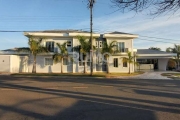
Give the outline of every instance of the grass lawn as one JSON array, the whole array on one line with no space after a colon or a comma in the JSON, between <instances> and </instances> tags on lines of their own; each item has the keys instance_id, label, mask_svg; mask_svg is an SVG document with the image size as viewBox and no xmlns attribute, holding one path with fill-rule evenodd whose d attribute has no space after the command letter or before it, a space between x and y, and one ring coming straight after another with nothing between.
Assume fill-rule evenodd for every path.
<instances>
[{"instance_id":1,"label":"grass lawn","mask_svg":"<svg viewBox=\"0 0 180 120\"><path fill-rule=\"evenodd\" d=\"M165 76L166 76L173 79L180 79L180 73L163 73L160 75Z\"/></svg>"},{"instance_id":2,"label":"grass lawn","mask_svg":"<svg viewBox=\"0 0 180 120\"><path fill-rule=\"evenodd\" d=\"M14 73L16 74L12 74L10 75L17 76L78 76L89 77L90 75L88 72L87 74L81 73L62 73L64 74L58 73L35 73L37 74L31 73ZM98 72L94 73L92 77L111 77L126 76L133 76L141 74L145 73L143 72L136 72L131 74L125 73L112 73L108 74L105 72L99 72L97 73Z\"/></svg>"}]
</instances>

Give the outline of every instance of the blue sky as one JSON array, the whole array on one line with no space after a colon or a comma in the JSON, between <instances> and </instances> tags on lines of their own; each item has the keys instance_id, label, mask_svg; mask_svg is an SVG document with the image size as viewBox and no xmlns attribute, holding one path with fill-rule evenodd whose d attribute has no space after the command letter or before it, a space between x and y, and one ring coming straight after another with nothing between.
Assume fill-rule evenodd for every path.
<instances>
[{"instance_id":1,"label":"blue sky","mask_svg":"<svg viewBox=\"0 0 180 120\"><path fill-rule=\"evenodd\" d=\"M4 30L9 31L13 30L24 31L50 30L57 29L76 29L89 30L89 10L87 7L87 0L25 0L0 0L0 30ZM117 8L112 7L112 3L110 3L110 0L95 0L97 1L94 7L93 13L94 17L93 21L94 25L93 27L95 32L103 33L116 31L132 33L140 35L139 39L134 40L134 48L140 48L159 47L163 50L168 47L173 47L173 43L180 44L180 16L176 14L174 15L162 15L154 18L148 15L148 11L144 11L140 13L136 14L135 12L121 13L120 11L114 12ZM4 33L0 32L0 39L1 43L0 46L0 50L17 47L22 47L27 46L27 38L21 33ZM159 39L143 37L144 36L165 38L167 39ZM165 41L163 42L154 42L156 41ZM168 41L170 43L164 43Z\"/></svg>"}]
</instances>

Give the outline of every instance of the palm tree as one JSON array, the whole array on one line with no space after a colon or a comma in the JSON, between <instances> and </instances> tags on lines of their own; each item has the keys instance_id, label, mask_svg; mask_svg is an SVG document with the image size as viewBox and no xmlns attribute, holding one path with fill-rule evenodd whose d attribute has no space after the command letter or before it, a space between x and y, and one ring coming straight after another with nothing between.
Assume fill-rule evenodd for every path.
<instances>
[{"instance_id":1,"label":"palm tree","mask_svg":"<svg viewBox=\"0 0 180 120\"><path fill-rule=\"evenodd\" d=\"M68 58L68 52L66 47L67 43L67 42L62 43L64 44L56 43L57 46L60 51L60 53L58 53L58 52L53 55L53 60L55 64L59 62L61 62L61 73L63 73L63 61L64 63L63 59L66 58Z\"/></svg>"},{"instance_id":2,"label":"palm tree","mask_svg":"<svg viewBox=\"0 0 180 120\"><path fill-rule=\"evenodd\" d=\"M26 51L32 54L33 56L33 66L32 73L36 73L36 58L38 54L47 53L48 51L46 47L45 47L41 44L42 40L42 38L37 38L29 37L29 41L28 42L29 48L18 48L19 53L21 51Z\"/></svg>"},{"instance_id":3,"label":"palm tree","mask_svg":"<svg viewBox=\"0 0 180 120\"><path fill-rule=\"evenodd\" d=\"M131 52L128 52L128 57L123 57L122 62L127 62L129 65L129 74L131 74L131 70L130 72L131 67L130 66L131 64L138 65L137 61L136 63L135 60L137 56L137 55L134 54L133 56Z\"/></svg>"},{"instance_id":4,"label":"palm tree","mask_svg":"<svg viewBox=\"0 0 180 120\"><path fill-rule=\"evenodd\" d=\"M115 41L113 41L109 44L106 42L103 43L102 52L103 53L109 53L104 55L106 56L104 56L106 60L107 72L107 73L111 73L109 71L109 54L114 54L116 50L114 48L118 45L114 44L117 42Z\"/></svg>"},{"instance_id":5,"label":"palm tree","mask_svg":"<svg viewBox=\"0 0 180 120\"><path fill-rule=\"evenodd\" d=\"M79 53L83 54L85 62L84 63L84 73L87 73L87 68L86 70L87 64L87 55L90 51L91 49L91 45L89 40L87 40L87 38L83 36L77 36L78 42L79 40L80 45L74 47L73 50L77 52L81 52ZM95 48L94 45L93 48Z\"/></svg>"}]
</instances>

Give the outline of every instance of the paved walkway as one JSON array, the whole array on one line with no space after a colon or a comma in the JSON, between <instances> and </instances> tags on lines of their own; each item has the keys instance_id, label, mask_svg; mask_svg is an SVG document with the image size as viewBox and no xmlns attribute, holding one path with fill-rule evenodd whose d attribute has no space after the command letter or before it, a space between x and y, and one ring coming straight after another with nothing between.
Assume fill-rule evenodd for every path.
<instances>
[{"instance_id":1,"label":"paved walkway","mask_svg":"<svg viewBox=\"0 0 180 120\"><path fill-rule=\"evenodd\" d=\"M130 79L166 79L173 80L171 78L167 78L167 77L160 75L163 73L175 73L177 72L165 71L153 71L149 72L146 72L143 74L135 76L130 76L126 77L126 76L119 77L117 78Z\"/></svg>"}]
</instances>

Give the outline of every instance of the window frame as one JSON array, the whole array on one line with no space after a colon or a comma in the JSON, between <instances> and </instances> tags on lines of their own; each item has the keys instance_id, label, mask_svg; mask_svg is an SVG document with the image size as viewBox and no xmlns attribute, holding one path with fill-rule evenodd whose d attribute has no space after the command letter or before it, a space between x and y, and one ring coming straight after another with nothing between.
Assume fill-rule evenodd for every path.
<instances>
[{"instance_id":1,"label":"window frame","mask_svg":"<svg viewBox=\"0 0 180 120\"><path fill-rule=\"evenodd\" d=\"M49 52L55 52L55 42L54 41L45 41L45 45ZM52 43L50 44L50 49L49 49L49 46L47 45L47 43ZM53 44L52 44L53 43Z\"/></svg>"},{"instance_id":2,"label":"window frame","mask_svg":"<svg viewBox=\"0 0 180 120\"><path fill-rule=\"evenodd\" d=\"M117 50L121 52L126 52L125 48L126 50L125 46L125 42L117 42L116 46L117 44Z\"/></svg>"},{"instance_id":3,"label":"window frame","mask_svg":"<svg viewBox=\"0 0 180 120\"><path fill-rule=\"evenodd\" d=\"M73 41L69 40L67 42L67 47L72 47L72 42ZM68 43L69 41L70 43L71 44Z\"/></svg>"},{"instance_id":4,"label":"window frame","mask_svg":"<svg viewBox=\"0 0 180 120\"><path fill-rule=\"evenodd\" d=\"M53 64L53 58L49 57L45 57L44 60L44 66L53 66L54 62ZM46 64L46 59L52 59L52 64Z\"/></svg>"},{"instance_id":5,"label":"window frame","mask_svg":"<svg viewBox=\"0 0 180 120\"><path fill-rule=\"evenodd\" d=\"M123 62L123 67L123 68L127 68L128 66L128 62L127 62ZM126 63L126 66L124 66L125 63Z\"/></svg>"}]
</instances>

